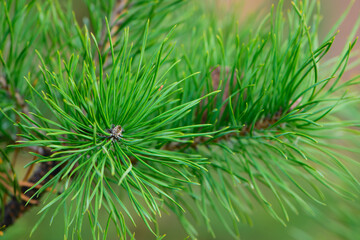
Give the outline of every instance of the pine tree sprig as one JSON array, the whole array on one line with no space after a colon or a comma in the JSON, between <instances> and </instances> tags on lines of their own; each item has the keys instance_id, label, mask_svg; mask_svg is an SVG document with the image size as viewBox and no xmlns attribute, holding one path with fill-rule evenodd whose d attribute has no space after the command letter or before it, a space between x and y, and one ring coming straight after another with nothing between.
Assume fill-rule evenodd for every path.
<instances>
[{"instance_id":1,"label":"pine tree sprig","mask_svg":"<svg viewBox=\"0 0 360 240\"><path fill-rule=\"evenodd\" d=\"M190 237L195 238L198 234L191 220L203 221L211 234L215 235L212 216L216 216L235 239L240 236L239 223L251 223L252 210L261 207L271 216L285 226L290 219L290 211L297 213L304 211L314 213L314 204L327 205L327 190L347 199L356 198L360 185L355 173L358 166L355 156L342 156L358 152L345 144L354 144L358 138L358 122L354 117L350 122L338 117L350 103L359 101L352 87L358 82L359 75L347 82L341 82L357 40L353 36L360 24L360 20L355 23L349 43L335 60L323 60L333 45L336 34L333 29L324 40L319 38L320 6L316 1L294 1L284 14L284 1L279 1L263 19L251 18L252 23L235 24L236 14L228 13L221 19L221 10L200 2L172 1L83 1L89 12L89 19L84 19L84 24L79 23L72 11L71 1L63 5L56 1L44 1L45 8L34 1L26 5L24 0L4 3L0 11L0 31L5 33L0 43L1 56L0 95L7 98L0 102L1 111L0 126L2 134L19 140L7 146L25 149L35 157L25 167L39 166L26 181L20 181L6 172L13 167L4 151L5 164L0 167L1 212L5 228L13 224L20 215L41 201L40 219L34 226L33 232L48 213L52 215L52 221L60 212L64 212L65 238L82 236L84 222L88 221L93 239L108 236L110 225L114 226L120 239L135 238L129 226L137 224L136 214L157 238L163 238L158 226L158 217L168 210L175 214ZM18 134L13 136L4 129L11 124ZM22 31L27 27L40 29L37 33ZM355 67L360 62L356 61L348 67ZM8 186L14 186L13 192Z\"/></svg>"}]
</instances>

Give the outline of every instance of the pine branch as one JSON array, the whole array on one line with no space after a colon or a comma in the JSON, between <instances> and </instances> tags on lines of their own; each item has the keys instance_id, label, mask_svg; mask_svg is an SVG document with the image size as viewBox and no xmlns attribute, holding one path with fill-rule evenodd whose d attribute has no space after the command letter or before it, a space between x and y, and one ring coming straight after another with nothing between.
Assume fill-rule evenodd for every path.
<instances>
[{"instance_id":1,"label":"pine branch","mask_svg":"<svg viewBox=\"0 0 360 240\"><path fill-rule=\"evenodd\" d=\"M181 30L177 40L185 47L173 57L175 47L167 41L174 35L173 27L170 31L169 24L160 25L171 8L181 1L150 1L149 14L138 6L147 6L145 0L133 5L128 1L117 1L113 9L92 0L86 0L94 11L90 12L94 35L79 28L63 35L64 39L71 38L59 51L57 61L41 59L42 85L37 89L29 83L34 98L29 103L34 113L24 112L17 115L21 120L16 125L21 131L18 147L31 148L37 158L31 164L38 167L26 183L20 183L20 196L13 196L3 212L5 229L33 205L38 203L49 187L62 187L61 193L42 208L45 215L50 206L56 206L55 213L72 196L78 196L77 201L69 201L70 208L64 208L67 223L74 224L74 230L80 233L84 213L88 213L94 237L108 228L110 222L114 222L119 234L125 239L129 231L125 218L133 219L128 208L118 196L118 191L123 191L129 196L130 204L152 232L158 234L150 225L166 206L178 216L192 238L196 234L184 216L185 209L191 211L184 196L192 198L211 232L209 212L215 209L222 221L221 205L235 222L247 217L254 199L281 223L288 219L287 206L296 211L292 201L310 210L304 195L321 204L322 196L316 185L322 184L345 196L345 192L320 172L319 166L336 175L342 181L357 182L337 156L317 143L324 136L317 136L315 132L324 129L318 122L345 98L335 95L330 105L326 100L335 91L327 91L326 84L339 72L333 88L344 71L353 43L328 78L319 81L319 62L333 42L332 38L317 46L316 26L309 30L308 16L314 16L310 10L316 8L308 0L294 7L294 11L288 14L289 22L284 21L280 2L278 12L263 21L269 25L265 31L259 29L250 40L235 34L239 31L231 25L219 28L198 18L199 14L184 24L194 25L191 38ZM271 190L285 217L284 221L263 193L264 188ZM109 221L104 229L98 217L100 207L109 214ZM143 29L143 19L155 19L155 30L150 31L151 22ZM306 189L306 182L320 195L321 201ZM138 8L126 18L122 17L128 6ZM55 25L66 25L66 17L58 6L57 12L64 22ZM1 85L9 97L12 89L2 80ZM38 110L35 100L40 101L47 107ZM110 19L110 26L104 26L103 15ZM131 38L128 25L138 30ZM21 100L15 94L12 98L20 106ZM184 62L178 64L178 56L183 56ZM130 19L139 19L131 24L125 22ZM224 29L225 33L220 31L214 34L214 29ZM317 157L324 153L325 160ZM59 40L54 38L53 42L57 45ZM304 194L299 196L295 188ZM159 36L165 38L160 44Z\"/></svg>"},{"instance_id":2,"label":"pine branch","mask_svg":"<svg viewBox=\"0 0 360 240\"><path fill-rule=\"evenodd\" d=\"M41 198L45 192L37 193L39 188L49 182L55 175L59 173L62 167L58 168L54 171L53 168L57 166L58 162L56 161L49 161L47 162L41 162L37 168L32 174L27 182L30 183L30 186L22 186L20 189L20 196L24 196L19 200L14 194L11 198L9 202L5 205L3 214L0 209L0 216L2 220L0 223L0 230L5 230L15 222L20 217L33 206L37 204L33 202L39 203ZM28 106L20 92L17 90L12 90L9 84L4 77L0 75L0 88L5 90L9 98L13 98L20 111L31 119L33 118L29 111ZM117 0L116 5L113 11L111 21L112 25L111 30L112 36L114 43L117 39L117 35L114 34L119 28L123 21L123 19L119 19L119 16L127 9L132 6L125 0ZM44 157L49 157L54 153L49 147L28 146L25 148ZM110 48L108 43L105 47L104 44L108 30L104 27L99 47ZM137 162L136 158L131 158L131 162L135 165ZM40 182L39 181L50 172L52 173ZM105 65L108 65L109 59L107 55ZM31 184L39 184L35 189ZM98 58L95 58L98 65Z\"/></svg>"},{"instance_id":3,"label":"pine branch","mask_svg":"<svg viewBox=\"0 0 360 240\"><path fill-rule=\"evenodd\" d=\"M230 132L222 135L220 137L216 137L216 135L212 138L200 136L193 139L191 144L186 143L172 142L164 146L163 145L163 149L171 151L176 151L184 149L190 147L194 149L198 148L199 145L210 145L224 140L228 140L232 137L242 137L247 135L251 133L251 131L257 131L267 129L273 125L285 114L289 113L289 111L294 109L300 103L299 99L297 102L293 104L287 112L285 112L281 109L271 116L260 119L251 125L244 125L240 131L236 130ZM225 67L225 78L227 78L226 84L223 88L222 101L225 102L229 97L230 91L230 71L229 67ZM211 78L214 89L218 89L221 81L221 67L217 67L212 69ZM208 114L207 110L205 110L202 117L202 124L207 123L207 118ZM204 99L199 105L199 109L200 109L209 104L208 99ZM224 104L220 111L220 119L223 114L228 104ZM235 80L234 83L231 87L235 87L236 75L232 76ZM214 96L216 97L212 101L216 103L218 96ZM243 97L243 100L246 101L246 92Z\"/></svg>"},{"instance_id":4,"label":"pine branch","mask_svg":"<svg viewBox=\"0 0 360 240\"><path fill-rule=\"evenodd\" d=\"M2 230L4 230L11 225L20 217L33 206L38 205L23 199L20 202L14 195L10 202L6 204L3 221L0 222L0 226L3 226ZM59 163L56 161L49 161L40 163L37 170L31 176L28 181L30 184L37 184L40 186L44 185L56 175L62 169L60 168L53 172L40 183L38 182ZM233 136L244 136L250 132L250 127L244 127L240 133L233 132L226 134L219 138L215 138L214 140L204 137L198 137L194 138L193 142L190 146L191 148L197 148L199 145L215 143L223 140L227 140ZM269 127L277 121L281 115L281 112L280 112L270 119L266 119L255 123L254 130L261 130ZM44 193L36 194L38 188L33 188L32 190L28 191L32 186L21 187L21 194L25 195L28 198L39 202ZM50 148L42 147L29 147L28 149L33 151L44 157L50 157L53 153ZM171 142L163 147L163 149L171 151L178 151L188 147L189 145L173 142ZM138 163L138 159L131 157L130 159L132 164L135 165ZM0 211L0 217L2 214Z\"/></svg>"}]
</instances>

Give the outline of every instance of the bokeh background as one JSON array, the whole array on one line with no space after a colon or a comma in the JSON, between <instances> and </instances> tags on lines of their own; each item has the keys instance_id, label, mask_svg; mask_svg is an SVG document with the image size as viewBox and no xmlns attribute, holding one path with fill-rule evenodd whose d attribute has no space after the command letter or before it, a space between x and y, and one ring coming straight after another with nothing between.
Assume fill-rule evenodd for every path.
<instances>
[{"instance_id":1,"label":"bokeh background","mask_svg":"<svg viewBox=\"0 0 360 240\"><path fill-rule=\"evenodd\" d=\"M316 240L321 239L331 240L344 239L325 228L328 220L326 214L328 210L324 207L319 207L319 211L324 214L323 223L317 221L303 213L290 215L290 221L287 227L285 227L271 217L261 208L255 210L253 216L253 226L245 225L241 225L241 230L242 239L296 239L301 240L312 239ZM227 8L232 8L238 6L239 20L244 21L250 14L259 14L268 12L275 1L265 0L217 0L218 7ZM325 36L347 7L351 0L321 0L322 11L323 19L320 30L320 36ZM334 44L327 57L329 58L341 53L344 45L348 44L348 37L356 20L360 17L360 0L355 0L354 4L344 23L339 28L340 32L336 38ZM7 240L28 239L31 230L34 224L40 217L37 213L41 207L35 207L18 221L13 227L9 228L1 239ZM47 216L39 227L35 232L30 239L43 240L57 240L64 239L64 228L61 214L59 214L50 227L49 224L52 216ZM160 219L160 230L167 233L166 239L172 240L185 239L186 235L177 219L173 216L165 213ZM140 219L134 220L139 223L136 229L136 239L142 240L155 239L147 229ZM221 224L214 224L216 233L217 239L225 240L232 239ZM80 0L74 0L74 8L79 20L88 15ZM199 226L199 240L213 239L204 226ZM360 72L360 68L358 67L348 72L345 76L345 80ZM359 234L357 239L360 239L360 211L359 214L359 224L354 226L344 226L350 227L351 231L358 231ZM338 208L346 207L341 201L337 205L337 200L333 200ZM114 231L109 233L109 239L117 239ZM83 235L85 239L90 239L92 236L84 231ZM18 163L19 172L20 176L24 171L21 167L21 163ZM19 159L28 159L27 155L24 153ZM354 51L360 51L360 44L358 43ZM285 4L290 6L291 0L285 0ZM359 30L356 36L360 36ZM214 219L216 223L216 215Z\"/></svg>"}]
</instances>

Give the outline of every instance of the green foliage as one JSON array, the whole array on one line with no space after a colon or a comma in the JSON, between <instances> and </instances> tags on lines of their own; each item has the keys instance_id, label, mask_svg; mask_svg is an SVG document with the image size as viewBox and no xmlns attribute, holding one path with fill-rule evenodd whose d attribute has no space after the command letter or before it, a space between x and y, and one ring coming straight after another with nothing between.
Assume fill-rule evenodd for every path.
<instances>
[{"instance_id":1,"label":"green foliage","mask_svg":"<svg viewBox=\"0 0 360 240\"><path fill-rule=\"evenodd\" d=\"M23 76L33 67L28 58L26 58L30 51L30 45L36 40L36 34L33 32L27 34L21 29L28 28L32 28L37 20L33 10L34 2L25 5L25 1L20 1L19 4L13 4L13 1L2 1L0 9L0 30L1 34L0 43L0 63L1 69L0 74L0 86L1 84L0 97L1 101L0 106L3 112L9 112L12 107L16 107L16 103L14 102L14 98L9 97L9 91L13 93L17 89L25 94L26 88L22 80ZM12 134L15 130L3 115L0 115L1 135L9 139L13 139L15 134ZM32 13L34 17L31 21L27 21ZM3 86L8 84L7 89ZM8 81L6 84L5 79L5 76ZM1 140L5 140L2 137Z\"/></svg>"},{"instance_id":2,"label":"green foliage","mask_svg":"<svg viewBox=\"0 0 360 240\"><path fill-rule=\"evenodd\" d=\"M200 77L193 77L191 82L185 82L183 98L189 99L217 89L223 91L196 109L192 117L184 118L183 123L204 123L204 113L206 122L212 123L215 130L225 127L240 134L229 139L222 140L223 133L219 133L196 150L209 159L210 163L205 171L196 173L201 185L201 190L191 188L189 192L204 218L204 223L209 223L209 212L214 208L222 220L226 222L221 213L225 212L232 217L228 225L229 229L241 219L246 222L250 222L249 209L254 207L254 199L273 216L284 224L288 219L288 209L295 211L298 207L312 212L308 198L323 205L324 197L318 187L317 181L334 191L345 197L354 197L353 189L358 189L358 182L343 163L341 155L333 145L329 145L329 129L333 130L345 126L345 121L335 125L326 118L333 108L347 102L357 100L357 96L345 95L345 88L350 82L341 86L337 85L344 72L351 50L355 43L351 43L344 53L333 66L330 72L328 67L325 73L321 71L322 59L332 45L335 36L331 36L323 42L318 43L317 31L320 17L314 13L316 1L304 1L304 4L295 4L286 17L282 13L282 1L261 23L259 28L247 35L239 33L231 22L220 28L217 23L205 22L210 17L204 16L199 21L199 28L194 27L189 45L182 48L186 65L182 69L201 72ZM214 68L220 68L220 83L214 83ZM270 201L264 192L267 188L272 191L276 200ZM340 182L346 182L354 188L350 190L336 184ZM281 209L283 217L273 208L276 201ZM232 231L236 235L240 234L235 227ZM205 31L203 25L211 26ZM314 15L313 19L306 17ZM211 225L207 225L211 232ZM357 81L358 77L351 80Z\"/></svg>"},{"instance_id":3,"label":"green foliage","mask_svg":"<svg viewBox=\"0 0 360 240\"><path fill-rule=\"evenodd\" d=\"M29 190L38 187L37 195L45 193L50 188L59 195L48 194L42 200L41 219L49 212L55 217L61 210L65 216L65 238L80 236L85 217L89 221L93 237L106 239L110 223L114 224L121 239L133 238L129 223L136 224L132 212L137 213L156 237L162 238L156 218L169 209L177 216L192 239L198 235L192 219L203 221L213 235L211 214L215 213L235 238L241 236L238 227L241 222L251 223L251 211L261 205L271 216L285 225L289 218L288 210L313 212L313 203L326 205L326 198L320 187L323 186L345 198L357 198L360 184L349 168L358 165L354 158L341 156L354 150L333 141L341 139L349 144L358 141L358 122L337 118L336 112L347 103L359 100L355 93L348 91L349 87L357 83L358 77L344 83L340 81L344 73L356 40L351 42L336 59L323 61L333 42L336 34L332 32L322 41L317 34L320 21L319 8L316 1L295 1L285 15L282 1L258 22L252 18L250 23L235 24L235 12L222 19L219 10L204 6L202 2L166 1L128 1L122 5L115 1L84 0L90 15L84 26L75 20L70 0L63 6L56 1L44 1L43 7L34 0L25 5L25 1L4 2L0 12L0 32L5 34L0 45L3 77L10 87L1 92L1 133L4 138L15 139L6 129L14 121L17 134L17 147L51 149L51 156L33 152L36 159L26 166L43 162L56 162L56 166L49 171ZM30 112L25 111L16 96L16 91L26 98ZM0 175L12 166L8 164L0 169ZM101 211L107 213L108 219L100 220ZM40 31L20 31L36 27ZM360 20L354 25L354 33L360 24ZM54 177L41 184L49 175ZM15 96L10 102L6 95Z\"/></svg>"},{"instance_id":4,"label":"green foliage","mask_svg":"<svg viewBox=\"0 0 360 240\"><path fill-rule=\"evenodd\" d=\"M314 214L310 216L306 216L305 223L303 226L297 226L293 227L290 231L293 239L310 240L314 240L319 238L319 236L346 240L357 239L360 228L358 218L359 211L359 207L356 201L352 200L340 200L335 196L331 194L330 195L327 201L329 206L314 206ZM313 232L318 234L309 234Z\"/></svg>"}]
</instances>

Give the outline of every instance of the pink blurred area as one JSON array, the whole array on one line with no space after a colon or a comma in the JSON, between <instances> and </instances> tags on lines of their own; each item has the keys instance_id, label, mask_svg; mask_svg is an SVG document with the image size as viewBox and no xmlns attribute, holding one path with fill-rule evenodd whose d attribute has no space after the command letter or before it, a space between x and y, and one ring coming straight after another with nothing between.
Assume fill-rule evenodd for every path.
<instances>
[{"instance_id":1,"label":"pink blurred area","mask_svg":"<svg viewBox=\"0 0 360 240\"><path fill-rule=\"evenodd\" d=\"M357 37L360 36L360 30L358 29L353 39L349 39L349 36L353 30L356 22L360 16L360 0L309 0L312 1L319 1L321 6L322 21L320 27L319 38L322 40L346 10L351 3L352 5L350 11L343 22L337 30L339 31L336 37L333 45L326 57L326 59L338 56L347 45ZM217 0L216 4L218 8L232 9L236 9L239 13L238 17L240 22L245 20L248 16L253 14L260 15L266 14L270 9L272 4L275 4L279 2L278 0ZM350 63L360 59L360 41L358 41L353 50L353 57L350 61ZM345 78L348 79L359 73L360 69L359 65L346 73ZM284 0L284 7L291 7L291 0Z\"/></svg>"},{"instance_id":2,"label":"pink blurred area","mask_svg":"<svg viewBox=\"0 0 360 240\"><path fill-rule=\"evenodd\" d=\"M335 39L334 44L331 50L328 55L329 58L333 57L341 53L342 50L345 45L349 44L349 40L354 40L352 39L348 39L353 29L356 22L360 17L360 0L321 0L322 7L323 23L320 34L326 34L336 22L341 15L347 8L352 1L353 4L349 13L342 24L338 28L339 32ZM350 61L350 63L360 59L360 42L359 39L352 52L354 57ZM345 76L346 80L360 73L360 66L358 66L350 70L349 70ZM360 37L360 31L358 28L355 37Z\"/></svg>"}]
</instances>

